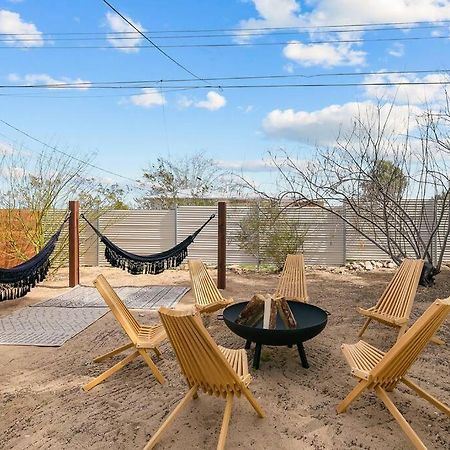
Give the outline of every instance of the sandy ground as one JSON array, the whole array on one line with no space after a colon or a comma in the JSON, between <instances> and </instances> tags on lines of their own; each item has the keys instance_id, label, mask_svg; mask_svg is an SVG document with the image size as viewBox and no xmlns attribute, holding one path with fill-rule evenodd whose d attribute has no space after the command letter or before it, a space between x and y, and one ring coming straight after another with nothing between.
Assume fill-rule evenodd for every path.
<instances>
[{"instance_id":1,"label":"sandy ground","mask_svg":"<svg viewBox=\"0 0 450 450\"><path fill-rule=\"evenodd\" d=\"M109 367L110 363L93 364L92 358L125 342L124 336L109 312L101 319L59 348L0 346L0 447L4 449L141 449L183 395L185 384L169 343L162 345L163 360L157 363L168 382L161 387L141 360L137 360L88 393L81 390L83 384ZM338 274L309 269L307 276L311 302L331 312L327 328L319 336L305 344L311 369L301 368L296 349L270 347L264 348L260 371L251 371L254 378L251 388L266 412L266 418L259 419L244 399L235 401L227 444L228 449L340 449L347 448L370 449L406 449L411 448L397 424L379 401L371 394L365 394L345 414L337 415L334 408L355 384L340 351L340 344L357 342L357 331L364 321L356 311L356 306L368 307L374 304L392 274L389 270L360 274ZM204 395L179 416L157 448L178 450L215 448L222 418L224 403ZM404 386L393 394L394 401L430 449L450 448L450 420ZM450 405L449 372L449 347L430 345L413 367L411 377L443 401ZM157 276L133 276L116 269L90 268L82 270L81 284L89 285L97 274L102 272L114 286L159 284L189 285L188 271L169 271ZM236 299L247 299L255 292L273 291L278 275L238 274L229 273L226 294ZM55 296L67 290L67 272L61 272L55 279L47 282L22 300L0 303L0 317L20 308ZM446 269L437 279L436 287L427 289L420 286L413 312L413 321L436 298L450 295L450 270ZM244 341L230 332L223 322L212 318L208 329L219 344L234 348L243 348ZM393 329L374 323L364 339L386 350L394 342L396 334ZM449 323L439 332L442 338L450 342ZM157 321L156 313L144 313L148 323ZM181 302L192 303L192 291Z\"/></svg>"}]
</instances>

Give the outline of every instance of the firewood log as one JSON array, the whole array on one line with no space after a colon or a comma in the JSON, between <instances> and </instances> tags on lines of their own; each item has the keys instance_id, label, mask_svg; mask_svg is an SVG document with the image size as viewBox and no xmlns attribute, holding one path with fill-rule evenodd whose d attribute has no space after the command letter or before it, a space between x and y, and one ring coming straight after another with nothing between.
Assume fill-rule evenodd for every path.
<instances>
[{"instance_id":1,"label":"firewood log","mask_svg":"<svg viewBox=\"0 0 450 450\"><path fill-rule=\"evenodd\" d=\"M236 320L236 323L249 326L253 326L257 324L263 317L264 313L264 296L260 294L255 294L245 307L241 312Z\"/></svg>"},{"instance_id":2,"label":"firewood log","mask_svg":"<svg viewBox=\"0 0 450 450\"><path fill-rule=\"evenodd\" d=\"M278 313L283 321L284 325L285 323L286 328L293 329L297 327L297 323L295 318L290 308L288 303L284 297L277 299L277 307Z\"/></svg>"}]
</instances>

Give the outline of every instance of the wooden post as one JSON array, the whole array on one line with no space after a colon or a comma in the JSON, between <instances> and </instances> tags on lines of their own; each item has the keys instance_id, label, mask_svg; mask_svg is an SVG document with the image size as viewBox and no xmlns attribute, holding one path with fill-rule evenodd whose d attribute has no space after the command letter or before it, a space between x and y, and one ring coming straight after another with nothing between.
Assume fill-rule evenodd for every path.
<instances>
[{"instance_id":1,"label":"wooden post","mask_svg":"<svg viewBox=\"0 0 450 450\"><path fill-rule=\"evenodd\" d=\"M69 201L69 208L71 215L69 221L69 287L76 287L79 283L79 201Z\"/></svg>"},{"instance_id":2,"label":"wooden post","mask_svg":"<svg viewBox=\"0 0 450 450\"><path fill-rule=\"evenodd\" d=\"M219 289L226 289L226 202L218 202L218 264L217 281L217 285Z\"/></svg>"}]
</instances>

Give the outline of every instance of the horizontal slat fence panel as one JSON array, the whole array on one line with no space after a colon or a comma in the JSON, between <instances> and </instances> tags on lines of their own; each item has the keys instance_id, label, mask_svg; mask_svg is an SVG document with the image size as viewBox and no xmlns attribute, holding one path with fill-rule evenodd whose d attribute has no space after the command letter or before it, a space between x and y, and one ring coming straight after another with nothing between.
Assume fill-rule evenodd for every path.
<instances>
[{"instance_id":1,"label":"horizontal slat fence panel","mask_svg":"<svg viewBox=\"0 0 450 450\"><path fill-rule=\"evenodd\" d=\"M94 225L117 245L130 252L143 255L153 254L169 249L197 230L212 214L217 214L217 206L184 206L171 210L142 210L108 211L98 218L96 213L86 213ZM284 214L283 220L296 224L303 230L307 231L303 248L306 264L317 265L342 265L347 260L367 260L388 259L387 255L338 217L317 207L308 206L299 208L288 208ZM240 228L240 223L255 207L227 205L227 264L256 264L258 258L245 252L238 243L236 236ZM107 265L104 256L104 246L82 218L80 218L80 264L86 266ZM217 265L217 215L197 237L195 241L189 248L189 258L199 258L211 265ZM439 211L441 204L429 199L424 203L407 200L401 205L407 213L414 217L423 239L427 240L433 228L436 224L433 220L435 210ZM440 225L431 250L436 260L438 250L441 246L450 220L450 204L447 203L443 220ZM45 220L46 239L50 237L62 221L66 214L66 210L54 210L49 212ZM68 227L65 226L56 252L55 265L67 264L67 251ZM450 261L450 242L447 243L443 261ZM424 209L426 218L420 224L417 219ZM403 240L403 244L410 254L411 245ZM347 207L345 214L349 219L354 220ZM336 209L344 215L343 206ZM264 242L264 236L260 236L260 242ZM261 258L262 263L270 262Z\"/></svg>"},{"instance_id":2,"label":"horizontal slat fence panel","mask_svg":"<svg viewBox=\"0 0 450 450\"><path fill-rule=\"evenodd\" d=\"M216 215L212 221L205 227L188 249L188 258L197 258L202 259L206 264L217 265L217 227L218 229L217 207L205 206L183 206L176 209L176 241L180 242L190 235L203 225L212 214Z\"/></svg>"},{"instance_id":3,"label":"horizontal slat fence panel","mask_svg":"<svg viewBox=\"0 0 450 450\"><path fill-rule=\"evenodd\" d=\"M135 254L146 255L160 252L170 248L175 244L175 213L171 210L115 210L103 214L99 219L99 230L117 245L125 250ZM105 247L101 242L98 247L98 259L100 267L108 264L104 257Z\"/></svg>"}]
</instances>

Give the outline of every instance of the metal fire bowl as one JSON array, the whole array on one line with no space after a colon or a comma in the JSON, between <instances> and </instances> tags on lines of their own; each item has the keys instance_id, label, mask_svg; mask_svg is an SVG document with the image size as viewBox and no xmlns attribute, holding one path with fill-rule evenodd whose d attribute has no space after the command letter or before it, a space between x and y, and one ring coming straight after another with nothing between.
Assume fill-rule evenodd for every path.
<instances>
[{"instance_id":1,"label":"metal fire bowl","mask_svg":"<svg viewBox=\"0 0 450 450\"><path fill-rule=\"evenodd\" d=\"M266 329L262 328L262 321L253 327L236 323L236 319L248 302L236 303L229 306L223 311L223 318L229 329L239 336L248 341L263 345L279 346L294 345L298 343L304 342L318 335L326 326L329 313L319 307L309 304L292 301L287 301L294 315L297 322L297 329L287 329L278 314L275 329Z\"/></svg>"}]
</instances>

